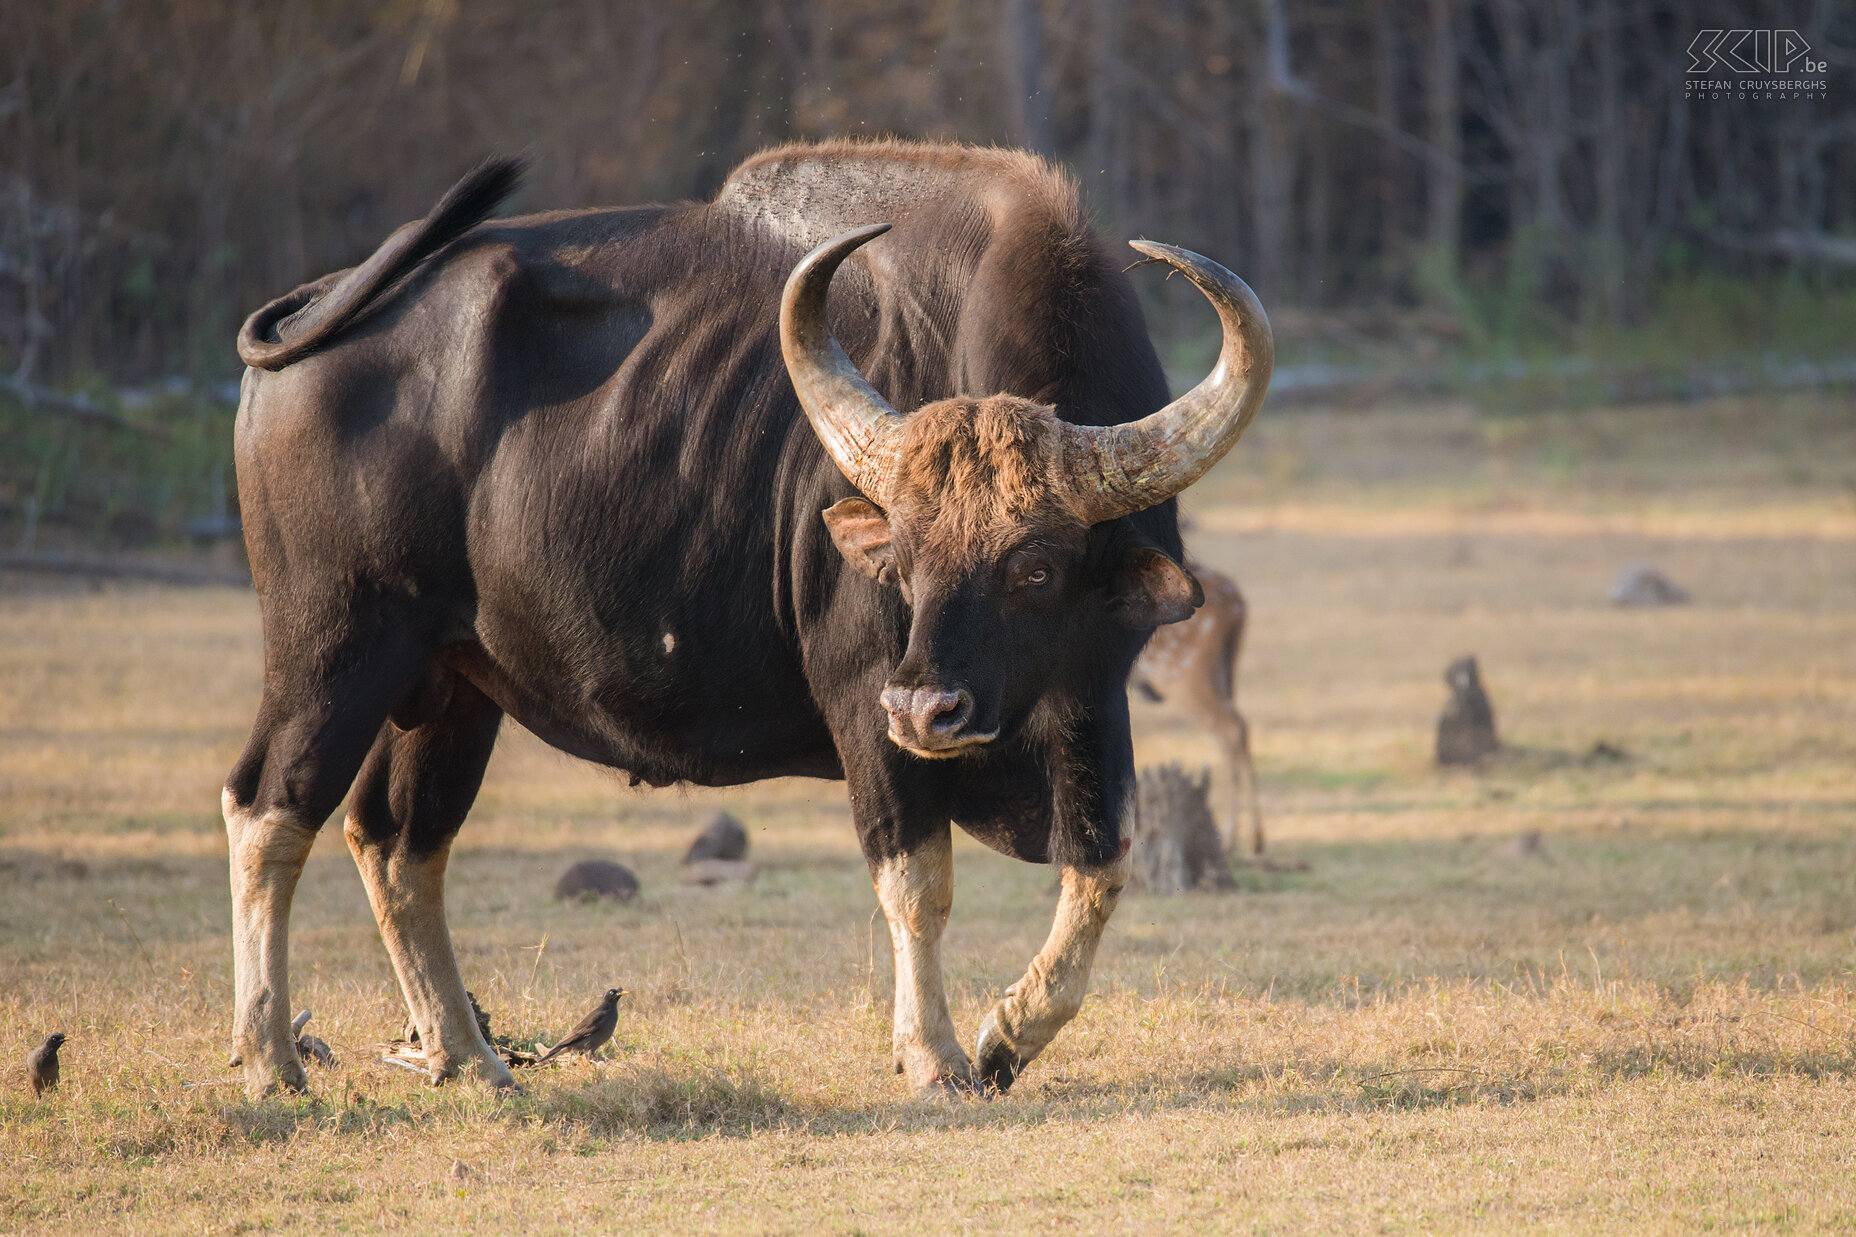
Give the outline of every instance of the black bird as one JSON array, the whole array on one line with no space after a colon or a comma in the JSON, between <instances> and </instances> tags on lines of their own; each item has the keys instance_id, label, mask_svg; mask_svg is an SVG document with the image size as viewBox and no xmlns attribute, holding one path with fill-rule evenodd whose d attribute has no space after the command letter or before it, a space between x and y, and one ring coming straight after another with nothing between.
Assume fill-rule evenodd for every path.
<instances>
[{"instance_id":1,"label":"black bird","mask_svg":"<svg viewBox=\"0 0 1856 1237\"><path fill-rule=\"evenodd\" d=\"M618 1000L629 993L621 988L610 988L605 993L600 1004L566 1037L537 1058L537 1063L546 1061L566 1052L582 1052L590 1057L610 1040L616 1027Z\"/></svg>"},{"instance_id":2,"label":"black bird","mask_svg":"<svg viewBox=\"0 0 1856 1237\"><path fill-rule=\"evenodd\" d=\"M59 1050L68 1037L63 1033L55 1033L48 1036L41 1045L30 1052L27 1058L27 1067L35 1096L58 1086L60 1075Z\"/></svg>"}]
</instances>

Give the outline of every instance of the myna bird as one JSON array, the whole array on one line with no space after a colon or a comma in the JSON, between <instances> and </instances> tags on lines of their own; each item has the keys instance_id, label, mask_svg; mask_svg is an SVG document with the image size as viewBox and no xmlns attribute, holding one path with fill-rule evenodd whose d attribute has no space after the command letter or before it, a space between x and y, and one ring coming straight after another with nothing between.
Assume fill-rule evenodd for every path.
<instances>
[{"instance_id":1,"label":"myna bird","mask_svg":"<svg viewBox=\"0 0 1856 1237\"><path fill-rule=\"evenodd\" d=\"M40 1046L32 1050L27 1056L27 1068L35 1096L42 1095L44 1091L58 1087L60 1076L59 1050L68 1037L62 1032L49 1035Z\"/></svg>"},{"instance_id":2,"label":"myna bird","mask_svg":"<svg viewBox=\"0 0 1856 1237\"><path fill-rule=\"evenodd\" d=\"M490 1018L480 1005L473 993L467 990L466 995L478 1028L486 1044L494 1046L495 1042L492 1036ZM409 1017L405 1025L401 1038L404 1042L414 1045L421 1044L421 1037L416 1022Z\"/></svg>"},{"instance_id":3,"label":"myna bird","mask_svg":"<svg viewBox=\"0 0 1856 1237\"><path fill-rule=\"evenodd\" d=\"M567 1036L536 1059L537 1063L546 1061L566 1052L579 1052L592 1056L611 1039L617 1024L617 1006L620 998L630 994L622 988L611 988L606 991L600 1004Z\"/></svg>"}]
</instances>

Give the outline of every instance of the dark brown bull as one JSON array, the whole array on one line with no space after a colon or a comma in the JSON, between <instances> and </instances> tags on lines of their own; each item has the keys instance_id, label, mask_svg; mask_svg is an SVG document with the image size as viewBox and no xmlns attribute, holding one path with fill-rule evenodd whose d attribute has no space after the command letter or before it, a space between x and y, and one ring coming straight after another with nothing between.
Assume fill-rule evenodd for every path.
<instances>
[{"instance_id":1,"label":"dark brown bull","mask_svg":"<svg viewBox=\"0 0 1856 1237\"><path fill-rule=\"evenodd\" d=\"M1151 701L1169 701L1212 735L1221 753L1229 778L1230 807L1224 832L1227 852L1237 854L1244 824L1248 824L1248 851L1255 856L1264 852L1265 840L1246 720L1236 705L1238 670L1247 620L1247 604L1235 580L1197 563L1188 566L1204 592L1204 604L1190 619L1157 629L1136 664L1130 684Z\"/></svg>"},{"instance_id":2,"label":"dark brown bull","mask_svg":"<svg viewBox=\"0 0 1856 1237\"><path fill-rule=\"evenodd\" d=\"M842 778L896 953L895 1064L918 1087L1007 1087L1080 1007L1097 943L1127 875L1121 820L1134 784L1126 676L1152 628L1188 617L1201 594L1184 567L1172 499L1227 451L1260 407L1272 362L1268 323L1250 290L1222 267L1182 250L1140 243L1140 251L1187 274L1217 307L1226 340L1213 375L1171 404L1131 286L1087 226L1073 187L1031 156L966 148L845 144L771 152L739 168L713 203L543 215L477 226L514 180L511 166L487 166L355 270L298 290L253 315L239 338L248 371L235 434L240 500L265 633L265 680L256 723L222 796L232 859L237 1049L253 1091L305 1082L288 1030L287 937L291 895L317 829L347 794L346 834L435 1078L470 1069L499 1084L511 1079L473 1019L443 913L444 867L506 713L552 745L650 782L725 785L790 775ZM1046 947L983 1019L972 1060L951 1026L938 948L952 899L951 823L1008 855L1063 867L1063 893Z\"/></svg>"}]
</instances>

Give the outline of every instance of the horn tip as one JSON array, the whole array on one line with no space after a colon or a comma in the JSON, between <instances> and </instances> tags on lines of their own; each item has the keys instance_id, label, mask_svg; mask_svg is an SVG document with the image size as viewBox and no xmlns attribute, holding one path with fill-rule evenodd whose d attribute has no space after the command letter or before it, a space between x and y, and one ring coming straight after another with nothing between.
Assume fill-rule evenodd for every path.
<instances>
[{"instance_id":1,"label":"horn tip","mask_svg":"<svg viewBox=\"0 0 1856 1237\"><path fill-rule=\"evenodd\" d=\"M1165 260L1171 255L1183 252L1176 247L1142 239L1135 239L1128 242L1130 247L1150 258Z\"/></svg>"}]
</instances>

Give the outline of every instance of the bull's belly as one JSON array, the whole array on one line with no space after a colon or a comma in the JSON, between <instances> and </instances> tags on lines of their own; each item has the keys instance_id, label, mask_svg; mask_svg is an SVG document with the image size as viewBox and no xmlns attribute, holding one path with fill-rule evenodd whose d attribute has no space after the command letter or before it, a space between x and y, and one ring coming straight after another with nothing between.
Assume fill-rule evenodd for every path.
<instances>
[{"instance_id":1,"label":"bull's belly","mask_svg":"<svg viewBox=\"0 0 1856 1237\"><path fill-rule=\"evenodd\" d=\"M517 722L556 749L628 774L633 782L661 786L684 783L711 786L737 785L779 776L844 777L834 743L805 690L752 677L718 693L711 676L607 663L596 673L569 674L556 667L537 667L534 658L496 656L480 642L448 649L447 660Z\"/></svg>"}]
</instances>

